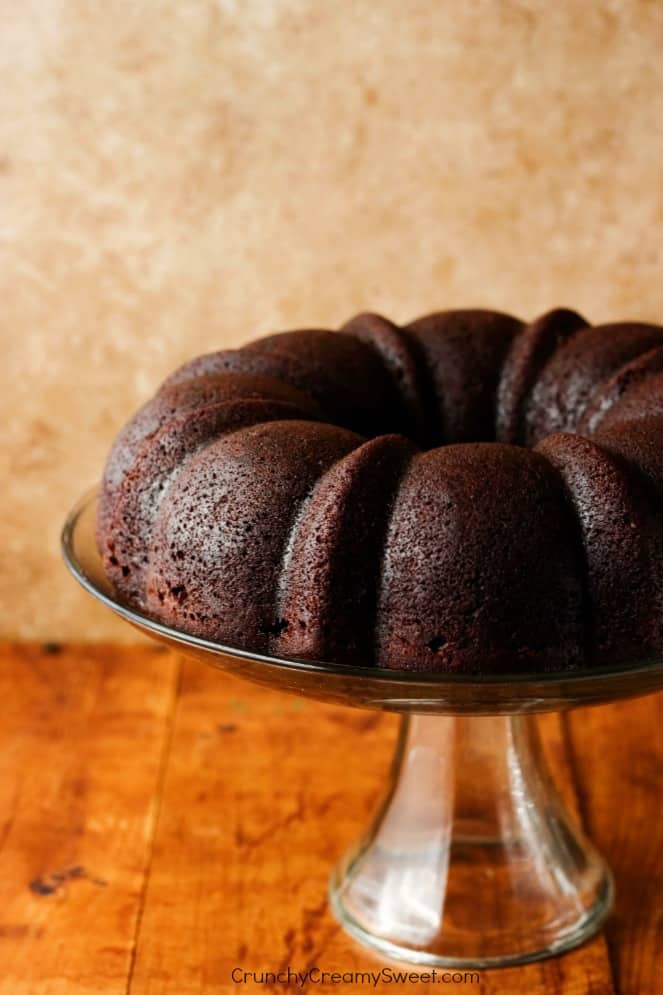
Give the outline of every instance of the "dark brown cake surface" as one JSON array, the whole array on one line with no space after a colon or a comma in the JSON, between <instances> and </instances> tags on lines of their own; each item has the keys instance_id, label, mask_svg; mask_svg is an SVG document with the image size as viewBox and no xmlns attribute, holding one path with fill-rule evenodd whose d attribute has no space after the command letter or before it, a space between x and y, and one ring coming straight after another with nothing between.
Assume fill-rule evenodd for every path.
<instances>
[{"instance_id":1,"label":"dark brown cake surface","mask_svg":"<svg viewBox=\"0 0 663 995\"><path fill-rule=\"evenodd\" d=\"M109 455L101 490L96 536L106 571L127 603L171 626L228 645L288 657L393 669L473 673L522 673L641 662L663 653L663 328L634 322L593 327L577 312L558 308L528 323L495 311L443 311L401 326L373 313L358 315L337 332L317 328L271 335L242 347L200 356L178 369L120 432Z\"/></svg>"}]
</instances>

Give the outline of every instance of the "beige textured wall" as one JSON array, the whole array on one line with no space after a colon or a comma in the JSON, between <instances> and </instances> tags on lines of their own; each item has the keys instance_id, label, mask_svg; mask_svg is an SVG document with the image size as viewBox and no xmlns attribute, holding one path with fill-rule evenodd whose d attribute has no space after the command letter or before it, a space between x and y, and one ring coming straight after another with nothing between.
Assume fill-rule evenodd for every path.
<instances>
[{"instance_id":1,"label":"beige textured wall","mask_svg":"<svg viewBox=\"0 0 663 995\"><path fill-rule=\"evenodd\" d=\"M629 316L662 320L663 5L653 0L587 3L576 0L394 0L324 3L314 0L21 0L0 0L0 329L5 383L0 394L0 442L3 461L0 576L1 632L26 638L135 637L78 591L60 566L56 540L63 515L74 498L96 478L115 430L172 366L191 354L297 324L334 324L369 306L403 320L434 307L481 305L509 309L526 316L558 303L573 304L595 319Z\"/></svg>"}]
</instances>

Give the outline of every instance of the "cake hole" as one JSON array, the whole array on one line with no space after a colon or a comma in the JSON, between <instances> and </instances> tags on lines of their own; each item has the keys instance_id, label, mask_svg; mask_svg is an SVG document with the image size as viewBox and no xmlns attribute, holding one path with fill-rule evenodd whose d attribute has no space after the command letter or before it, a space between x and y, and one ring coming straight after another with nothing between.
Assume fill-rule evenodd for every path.
<instances>
[{"instance_id":1,"label":"cake hole","mask_svg":"<svg viewBox=\"0 0 663 995\"><path fill-rule=\"evenodd\" d=\"M290 624L286 618L280 618L268 623L263 623L260 627L261 631L267 634L278 636L289 629Z\"/></svg>"},{"instance_id":2,"label":"cake hole","mask_svg":"<svg viewBox=\"0 0 663 995\"><path fill-rule=\"evenodd\" d=\"M173 597L181 604L186 600L188 593L184 585L175 585L170 588L170 592Z\"/></svg>"},{"instance_id":3,"label":"cake hole","mask_svg":"<svg viewBox=\"0 0 663 995\"><path fill-rule=\"evenodd\" d=\"M443 648L447 645L447 640L440 635L435 635L427 644L428 649L433 653L437 653Z\"/></svg>"},{"instance_id":4,"label":"cake hole","mask_svg":"<svg viewBox=\"0 0 663 995\"><path fill-rule=\"evenodd\" d=\"M128 576L130 572L130 568L127 566L122 566L121 570L123 577L127 577Z\"/></svg>"}]
</instances>

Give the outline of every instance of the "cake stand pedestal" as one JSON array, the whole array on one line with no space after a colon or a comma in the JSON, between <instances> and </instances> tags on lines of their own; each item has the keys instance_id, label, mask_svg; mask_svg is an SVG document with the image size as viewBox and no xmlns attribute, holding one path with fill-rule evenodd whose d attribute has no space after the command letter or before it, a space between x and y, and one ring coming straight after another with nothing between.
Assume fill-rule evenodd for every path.
<instances>
[{"instance_id":1,"label":"cake stand pedestal","mask_svg":"<svg viewBox=\"0 0 663 995\"><path fill-rule=\"evenodd\" d=\"M566 812L545 766L535 716L458 717L409 715L403 718L389 783L372 825L336 868L329 888L335 916L356 939L392 958L431 966L476 967L500 966L541 958L577 945L596 930L611 907L612 881L606 865Z\"/></svg>"},{"instance_id":2,"label":"cake stand pedestal","mask_svg":"<svg viewBox=\"0 0 663 995\"><path fill-rule=\"evenodd\" d=\"M663 660L654 660L597 671L482 677L390 671L270 657L200 639L165 626L125 605L105 577L94 539L97 497L93 491L76 504L65 525L62 538L65 561L78 581L96 598L143 632L181 651L258 684L333 703L402 713L401 728L388 783L370 828L334 870L330 885L331 906L345 929L363 944L391 958L429 967L488 967L516 964L547 957L577 945L596 931L612 906L612 882L607 867L562 804L544 763L534 713L602 703L663 689Z\"/></svg>"}]
</instances>

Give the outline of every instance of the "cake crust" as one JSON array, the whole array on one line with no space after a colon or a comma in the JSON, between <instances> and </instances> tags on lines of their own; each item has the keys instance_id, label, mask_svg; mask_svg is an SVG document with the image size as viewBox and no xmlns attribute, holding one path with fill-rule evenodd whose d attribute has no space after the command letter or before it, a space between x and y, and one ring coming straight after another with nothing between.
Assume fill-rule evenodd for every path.
<instances>
[{"instance_id":1,"label":"cake crust","mask_svg":"<svg viewBox=\"0 0 663 995\"><path fill-rule=\"evenodd\" d=\"M404 670L478 674L530 673L643 662L663 653L663 328L631 321L592 327L579 313L559 307L530 322L486 310L442 311L401 326L367 311L337 330L309 329L270 335L242 347L199 356L175 371L118 435L107 460L99 503L97 541L107 573L125 602L173 627L225 644L286 657Z\"/></svg>"}]
</instances>

